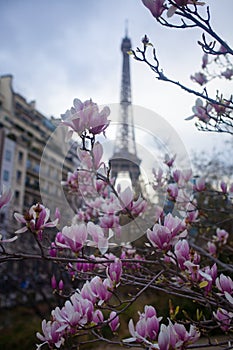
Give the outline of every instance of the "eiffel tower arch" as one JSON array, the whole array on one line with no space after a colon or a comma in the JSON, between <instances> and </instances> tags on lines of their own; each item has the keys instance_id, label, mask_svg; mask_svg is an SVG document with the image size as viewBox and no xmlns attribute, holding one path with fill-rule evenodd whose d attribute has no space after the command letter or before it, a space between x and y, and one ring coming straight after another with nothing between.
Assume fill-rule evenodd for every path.
<instances>
[{"instance_id":1,"label":"eiffel tower arch","mask_svg":"<svg viewBox=\"0 0 233 350\"><path fill-rule=\"evenodd\" d=\"M117 179L121 173L127 173L129 178L130 178L132 187L136 195L141 194L140 177L141 173L140 169L141 159L138 158L135 138L135 134L132 105L131 96L130 62L130 56L128 53L131 49L131 41L126 32L126 34L121 43L121 50L123 58L122 71L120 100L119 123L117 130L116 138L113 155L109 161L112 176Z\"/></svg>"}]
</instances>

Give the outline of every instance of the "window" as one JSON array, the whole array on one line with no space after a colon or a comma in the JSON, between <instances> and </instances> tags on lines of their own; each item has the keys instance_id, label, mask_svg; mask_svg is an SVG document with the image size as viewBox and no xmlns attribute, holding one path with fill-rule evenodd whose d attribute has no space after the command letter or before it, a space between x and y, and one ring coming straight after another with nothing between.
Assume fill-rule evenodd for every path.
<instances>
[{"instance_id":1,"label":"window","mask_svg":"<svg viewBox=\"0 0 233 350\"><path fill-rule=\"evenodd\" d=\"M11 151L7 149L5 152L5 160L7 161L11 161L11 155L12 155Z\"/></svg>"},{"instance_id":2,"label":"window","mask_svg":"<svg viewBox=\"0 0 233 350\"><path fill-rule=\"evenodd\" d=\"M3 224L5 220L5 213L0 213L0 223Z\"/></svg>"},{"instance_id":3,"label":"window","mask_svg":"<svg viewBox=\"0 0 233 350\"><path fill-rule=\"evenodd\" d=\"M23 153L24 152L20 151L18 153L18 160L19 164L22 164L23 160Z\"/></svg>"},{"instance_id":4,"label":"window","mask_svg":"<svg viewBox=\"0 0 233 350\"><path fill-rule=\"evenodd\" d=\"M20 192L19 191L15 191L15 204L19 204L20 196Z\"/></svg>"},{"instance_id":5,"label":"window","mask_svg":"<svg viewBox=\"0 0 233 350\"><path fill-rule=\"evenodd\" d=\"M31 161L28 159L26 163L26 168L29 169L31 168Z\"/></svg>"},{"instance_id":6,"label":"window","mask_svg":"<svg viewBox=\"0 0 233 350\"><path fill-rule=\"evenodd\" d=\"M9 171L8 170L4 170L3 175L3 181L4 181L8 182L9 180Z\"/></svg>"},{"instance_id":7,"label":"window","mask_svg":"<svg viewBox=\"0 0 233 350\"><path fill-rule=\"evenodd\" d=\"M17 170L16 175L16 180L19 185L21 182L22 176L22 172L19 170Z\"/></svg>"},{"instance_id":8,"label":"window","mask_svg":"<svg viewBox=\"0 0 233 350\"><path fill-rule=\"evenodd\" d=\"M40 165L39 164L35 164L33 168L33 170L37 173L39 173L40 169Z\"/></svg>"},{"instance_id":9,"label":"window","mask_svg":"<svg viewBox=\"0 0 233 350\"><path fill-rule=\"evenodd\" d=\"M28 176L26 176L25 184L26 186L30 186L30 177Z\"/></svg>"}]
</instances>

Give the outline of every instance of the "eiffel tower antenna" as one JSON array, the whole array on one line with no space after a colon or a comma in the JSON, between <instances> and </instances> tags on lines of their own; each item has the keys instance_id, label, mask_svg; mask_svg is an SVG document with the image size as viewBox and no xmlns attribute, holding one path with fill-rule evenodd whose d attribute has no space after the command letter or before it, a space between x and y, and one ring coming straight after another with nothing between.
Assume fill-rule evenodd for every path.
<instances>
[{"instance_id":1,"label":"eiffel tower antenna","mask_svg":"<svg viewBox=\"0 0 233 350\"><path fill-rule=\"evenodd\" d=\"M125 22L125 37L128 37L128 19L126 19Z\"/></svg>"},{"instance_id":2,"label":"eiffel tower antenna","mask_svg":"<svg viewBox=\"0 0 233 350\"><path fill-rule=\"evenodd\" d=\"M121 84L119 122L113 155L109 162L111 167L112 176L117 178L119 174L127 172L131 181L132 187L137 194L141 193L139 180L140 172L140 166L141 160L138 158L135 139L135 135L132 106L131 93L130 64L130 56L128 53L131 49L131 41L128 36L128 21L125 29L125 36L122 41L121 46L121 50L123 58Z\"/></svg>"}]
</instances>

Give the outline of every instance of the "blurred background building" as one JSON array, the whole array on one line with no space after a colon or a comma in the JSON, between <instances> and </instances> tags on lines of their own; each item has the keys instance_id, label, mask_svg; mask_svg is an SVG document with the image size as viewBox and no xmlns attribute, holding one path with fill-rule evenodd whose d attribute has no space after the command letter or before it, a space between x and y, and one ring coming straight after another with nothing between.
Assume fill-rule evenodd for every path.
<instances>
[{"instance_id":1,"label":"blurred background building","mask_svg":"<svg viewBox=\"0 0 233 350\"><path fill-rule=\"evenodd\" d=\"M77 167L79 162L74 148L70 144L65 142L65 128L57 128L60 120L52 117L49 119L36 109L36 105L35 101L27 102L27 100L13 89L13 79L12 75L4 75L0 77L0 186L2 191L4 186L12 189L13 197L9 205L2 210L0 216L0 228L3 235L7 233L13 233L17 227L16 223L12 216L15 211L22 213L29 209L31 205L41 202L41 197L51 203L51 211L57 207L62 208L64 199L61 192L61 180L65 180L69 171L73 172ZM56 138L51 139L56 129ZM43 154L43 166L41 168L41 160ZM46 146L46 153L43 153Z\"/></svg>"}]
</instances>

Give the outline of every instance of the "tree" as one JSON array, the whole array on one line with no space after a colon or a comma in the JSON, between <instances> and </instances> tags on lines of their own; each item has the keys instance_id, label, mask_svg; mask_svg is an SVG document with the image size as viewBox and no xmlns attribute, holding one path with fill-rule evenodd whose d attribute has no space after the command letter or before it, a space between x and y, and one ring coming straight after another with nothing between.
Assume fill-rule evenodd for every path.
<instances>
[{"instance_id":1,"label":"tree","mask_svg":"<svg viewBox=\"0 0 233 350\"><path fill-rule=\"evenodd\" d=\"M65 281L58 281L56 276L51 276L51 287L65 302L52 310L50 321L42 321L42 333L36 334L41 342L36 348L48 348L75 349L101 341L120 346L153 349L182 349L200 347L196 343L202 334L209 340L203 346L215 346L216 342L211 339L211 332L221 332L226 335L221 344L227 350L232 340L233 318L232 242L231 236L233 186L223 181L218 189L210 187L203 177L195 178L190 169L176 169L175 164L175 155L168 155L164 161L167 170L155 169L153 185L155 191L163 189L167 197L164 207L155 206L152 212L143 196L135 197L131 187L121 190L119 185L116 189L111 174L111 168L102 161L103 148L96 136L104 133L108 126L110 110L107 106L100 110L97 104L90 100L83 102L75 98L73 107L62 116L62 125L68 128L68 135L75 133L82 140L78 152L81 164L63 183L67 190L83 199L71 223L61 228L54 237L47 230L57 226L63 213L56 212L51 222L49 209L40 204L33 205L25 215L16 213L15 218L23 226L15 233L32 237L37 247L36 252L18 252L15 243L17 237L1 240L0 262L26 260L43 261L54 264L67 274ZM224 49L217 50L214 43L209 42L204 35L200 45L207 55L225 58L233 53L230 48L210 27L210 12L207 7L207 19L203 18L198 11L200 2L192 0L142 0L161 25L183 28L197 26L211 35ZM208 96L207 90L201 93L190 89L165 77L159 66L159 62L153 49L155 64L150 64L145 55L150 44L146 36L143 40L143 48L132 52L136 59L147 63L161 80L170 82L204 99L206 106L198 100L194 115L199 118L198 127L218 131L231 133L232 121L231 117L232 101L217 94L215 99ZM128 320L127 313L147 291L162 293L170 298L168 305L169 314L167 320L156 305L145 305L137 318ZM154 224L142 233L143 238L137 242L120 242L122 229L140 230L140 219L148 214L153 216ZM10 201L10 190L0 196L0 209ZM128 334L121 335L118 331L126 320L128 324ZM180 25L169 22L171 16L182 19ZM188 300L188 310L181 304L181 300ZM14 250L8 248L9 243ZM167 12L168 18L163 17Z\"/></svg>"}]
</instances>

